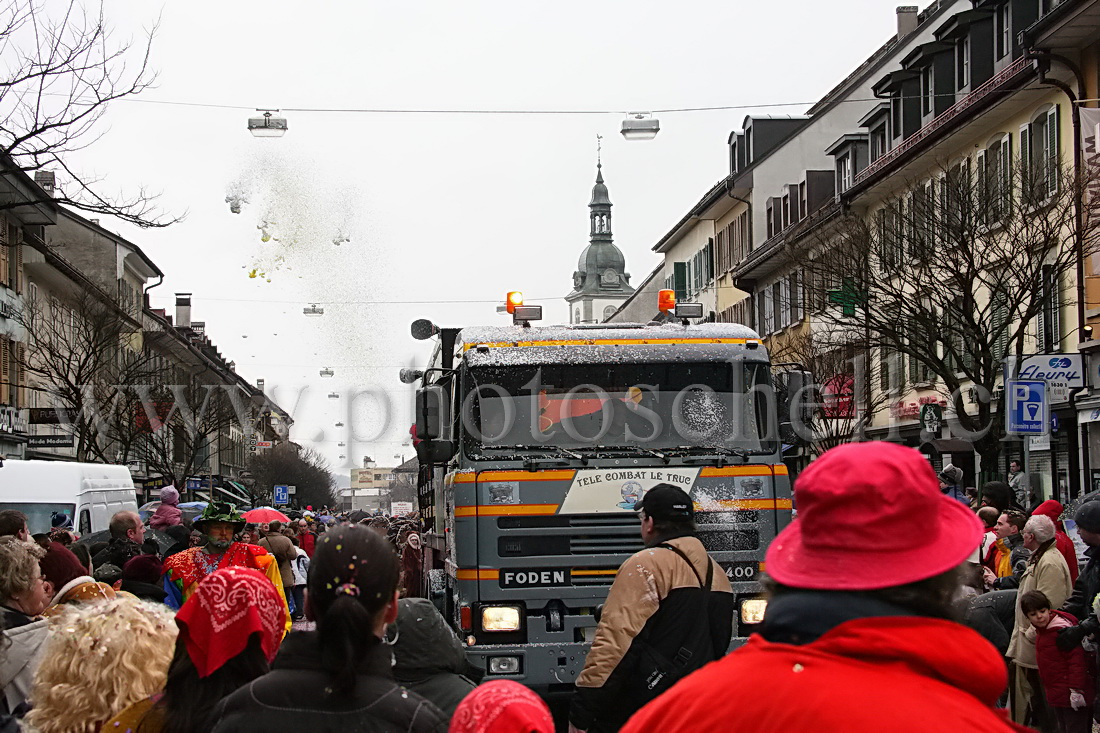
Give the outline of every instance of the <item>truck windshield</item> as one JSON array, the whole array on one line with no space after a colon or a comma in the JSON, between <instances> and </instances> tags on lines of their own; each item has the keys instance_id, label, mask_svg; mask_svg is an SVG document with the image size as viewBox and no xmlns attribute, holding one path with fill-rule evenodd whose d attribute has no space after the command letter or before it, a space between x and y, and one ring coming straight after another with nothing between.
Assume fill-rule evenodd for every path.
<instances>
[{"instance_id":1,"label":"truck windshield","mask_svg":"<svg viewBox=\"0 0 1100 733\"><path fill-rule=\"evenodd\" d=\"M775 453L778 448L774 421L775 405L767 363L733 361L698 363L536 365L526 366L487 366L470 369L460 413L467 452L472 458L498 458L509 448L519 453L543 450L568 456L568 451L689 452L716 450L746 455Z\"/></svg>"},{"instance_id":2,"label":"truck windshield","mask_svg":"<svg viewBox=\"0 0 1100 733\"><path fill-rule=\"evenodd\" d=\"M30 534L48 533L54 525L55 517L60 524L63 518L67 519L66 527L71 528L75 527L73 515L75 508L75 504L59 503L0 503L0 510L17 510L26 515Z\"/></svg>"}]
</instances>

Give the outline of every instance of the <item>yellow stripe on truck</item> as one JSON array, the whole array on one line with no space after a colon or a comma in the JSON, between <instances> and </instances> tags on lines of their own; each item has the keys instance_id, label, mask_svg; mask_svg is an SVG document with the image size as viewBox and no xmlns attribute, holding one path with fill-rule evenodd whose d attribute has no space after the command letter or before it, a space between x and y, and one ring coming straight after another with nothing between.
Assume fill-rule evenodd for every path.
<instances>
[{"instance_id":1,"label":"yellow stripe on truck","mask_svg":"<svg viewBox=\"0 0 1100 733\"><path fill-rule=\"evenodd\" d=\"M499 570L495 569L458 569L456 575L457 580L499 580Z\"/></svg>"},{"instance_id":2,"label":"yellow stripe on truck","mask_svg":"<svg viewBox=\"0 0 1100 733\"><path fill-rule=\"evenodd\" d=\"M788 499L740 499L708 501L706 504L694 503L695 511L713 511L717 509L734 510L780 510L792 508L792 501Z\"/></svg>"},{"instance_id":3,"label":"yellow stripe on truck","mask_svg":"<svg viewBox=\"0 0 1100 733\"><path fill-rule=\"evenodd\" d=\"M573 479L575 472L571 470L551 470L534 472L526 471L485 471L478 473L471 472L451 474L453 478L453 483L460 484L474 483L479 481L484 482L517 481L565 481Z\"/></svg>"},{"instance_id":4,"label":"yellow stripe on truck","mask_svg":"<svg viewBox=\"0 0 1100 733\"><path fill-rule=\"evenodd\" d=\"M481 517L502 516L531 516L552 515L557 512L559 504L519 504L517 505L492 505L478 506L474 505L456 506L454 512L455 517L462 517L477 516Z\"/></svg>"}]
</instances>

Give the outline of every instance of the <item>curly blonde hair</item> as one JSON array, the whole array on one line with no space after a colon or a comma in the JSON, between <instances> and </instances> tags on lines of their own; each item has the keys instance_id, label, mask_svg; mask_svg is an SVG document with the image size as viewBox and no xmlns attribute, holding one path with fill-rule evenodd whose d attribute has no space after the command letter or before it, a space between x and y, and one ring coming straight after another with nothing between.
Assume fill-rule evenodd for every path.
<instances>
[{"instance_id":1,"label":"curly blonde hair","mask_svg":"<svg viewBox=\"0 0 1100 733\"><path fill-rule=\"evenodd\" d=\"M39 560L45 555L45 551L35 543L24 541L12 536L2 536L0 540L0 601L6 602L15 596L25 592L31 588L40 574Z\"/></svg>"},{"instance_id":2,"label":"curly blonde hair","mask_svg":"<svg viewBox=\"0 0 1100 733\"><path fill-rule=\"evenodd\" d=\"M50 635L30 696L33 708L26 718L32 728L43 733L95 733L109 719L127 707L163 689L177 634L173 614L164 606L122 596L109 601L73 605L51 621Z\"/></svg>"}]
</instances>

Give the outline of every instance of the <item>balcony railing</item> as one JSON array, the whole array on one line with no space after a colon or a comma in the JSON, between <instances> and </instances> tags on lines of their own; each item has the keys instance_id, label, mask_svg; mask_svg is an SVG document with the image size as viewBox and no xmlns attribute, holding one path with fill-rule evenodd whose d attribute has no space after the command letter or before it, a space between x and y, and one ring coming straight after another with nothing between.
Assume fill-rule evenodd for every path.
<instances>
[{"instance_id":1,"label":"balcony railing","mask_svg":"<svg viewBox=\"0 0 1100 733\"><path fill-rule=\"evenodd\" d=\"M1025 57L1021 57L950 107L925 126L858 173L854 180L856 184L861 183L892 164L930 136L950 123L968 110L987 98L1005 84L1031 65L1032 61Z\"/></svg>"}]
</instances>

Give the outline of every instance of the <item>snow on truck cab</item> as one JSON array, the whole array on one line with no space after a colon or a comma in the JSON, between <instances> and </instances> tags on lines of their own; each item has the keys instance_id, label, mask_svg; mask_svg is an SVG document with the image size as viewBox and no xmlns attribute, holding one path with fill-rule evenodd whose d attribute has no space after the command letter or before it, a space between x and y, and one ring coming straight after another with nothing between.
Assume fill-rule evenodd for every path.
<instances>
[{"instance_id":1,"label":"snow on truck cab","mask_svg":"<svg viewBox=\"0 0 1100 733\"><path fill-rule=\"evenodd\" d=\"M420 510L425 522L425 595L435 598L466 645L468 659L490 677L513 678L545 694L571 691L595 632L598 611L621 564L643 546L633 505L650 487L667 482L684 488L694 499L698 536L729 576L736 597L734 644L741 643L762 620L765 607L759 575L767 545L791 519L791 487L782 452L795 443L787 395L808 385L808 375L799 368L774 373L759 335L743 325L670 323L532 327L538 307L515 305L513 327L439 328L425 320L413 323L413 337L438 339L430 365L424 370L402 370L402 382L420 382L415 398Z\"/></svg>"}]
</instances>

